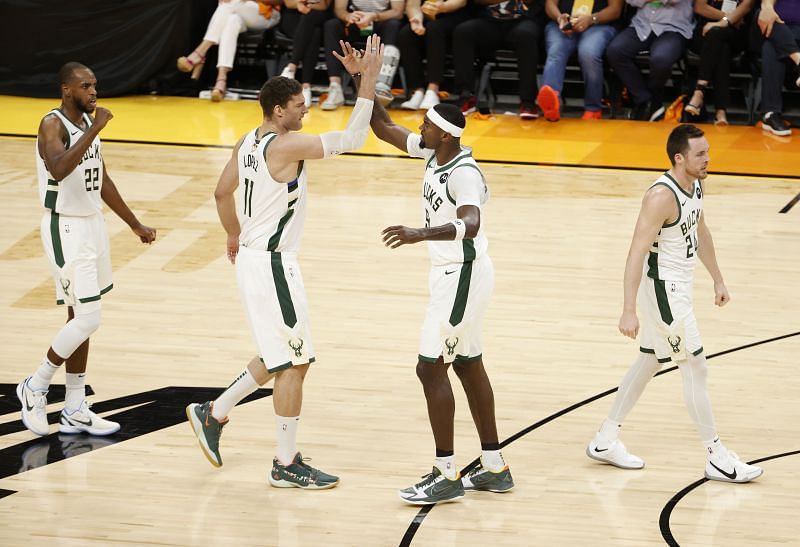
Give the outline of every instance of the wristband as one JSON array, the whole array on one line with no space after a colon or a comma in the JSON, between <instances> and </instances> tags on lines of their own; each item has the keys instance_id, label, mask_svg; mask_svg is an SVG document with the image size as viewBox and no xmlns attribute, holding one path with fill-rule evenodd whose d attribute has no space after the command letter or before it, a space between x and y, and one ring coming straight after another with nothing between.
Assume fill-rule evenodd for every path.
<instances>
[{"instance_id":1,"label":"wristband","mask_svg":"<svg viewBox=\"0 0 800 547\"><path fill-rule=\"evenodd\" d=\"M465 236L466 232L466 226L464 222L460 218L450 222L455 228L456 232L454 240L463 240Z\"/></svg>"}]
</instances>

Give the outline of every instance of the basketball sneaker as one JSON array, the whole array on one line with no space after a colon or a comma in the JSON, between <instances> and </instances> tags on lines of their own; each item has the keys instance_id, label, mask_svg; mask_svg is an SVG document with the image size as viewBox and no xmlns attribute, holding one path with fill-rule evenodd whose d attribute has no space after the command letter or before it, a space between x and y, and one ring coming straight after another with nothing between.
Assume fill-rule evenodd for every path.
<instances>
[{"instance_id":1,"label":"basketball sneaker","mask_svg":"<svg viewBox=\"0 0 800 547\"><path fill-rule=\"evenodd\" d=\"M209 462L216 467L222 467L222 462L221 455L219 451L219 441L221 436L222 428L229 422L228 417L220 422L212 416L213 401L208 401L202 404L192 403L186 407L186 414L189 422L194 432L198 439L200 446Z\"/></svg>"},{"instance_id":2,"label":"basketball sneaker","mask_svg":"<svg viewBox=\"0 0 800 547\"><path fill-rule=\"evenodd\" d=\"M602 442L598 433L591 442L587 445L586 454L589 458L616 466L623 469L642 469L645 465L642 459L628 452L622 441L618 439L609 445Z\"/></svg>"},{"instance_id":3,"label":"basketball sneaker","mask_svg":"<svg viewBox=\"0 0 800 547\"><path fill-rule=\"evenodd\" d=\"M514 483L507 465L497 472L493 472L485 468L481 459L478 465L464 476L461 479L464 490L475 490L499 493L510 491L514 487Z\"/></svg>"},{"instance_id":4,"label":"basketball sneaker","mask_svg":"<svg viewBox=\"0 0 800 547\"><path fill-rule=\"evenodd\" d=\"M339 482L339 477L328 474L305 463L308 459L304 460L299 451L291 464L285 466L280 463L277 458L273 458L273 466L268 478L269 482L273 487L284 488L290 488L295 487L305 489L328 489L337 486Z\"/></svg>"},{"instance_id":5,"label":"basketball sneaker","mask_svg":"<svg viewBox=\"0 0 800 547\"><path fill-rule=\"evenodd\" d=\"M399 491L399 496L404 502L414 505L428 505L438 503L453 501L464 497L464 487L459 474L455 479L450 480L444 476L438 468L434 466L432 472L422 477L423 480L414 485Z\"/></svg>"},{"instance_id":6,"label":"basketball sneaker","mask_svg":"<svg viewBox=\"0 0 800 547\"><path fill-rule=\"evenodd\" d=\"M85 399L79 408L70 414L66 408L62 410L59 421L59 432L67 434L73 434L85 432L91 435L103 436L115 434L120 428L120 424L106 419L102 418L90 410L90 405Z\"/></svg>"},{"instance_id":7,"label":"basketball sneaker","mask_svg":"<svg viewBox=\"0 0 800 547\"><path fill-rule=\"evenodd\" d=\"M710 454L706 464L705 473L705 477L710 480L739 483L748 482L757 478L762 475L763 469L759 467L742 462L735 453L724 448L722 448Z\"/></svg>"},{"instance_id":8,"label":"basketball sneaker","mask_svg":"<svg viewBox=\"0 0 800 547\"><path fill-rule=\"evenodd\" d=\"M30 376L17 385L16 393L19 400L22 405L22 420L27 429L36 434L42 436L49 434L49 427L46 408L48 391L45 390L37 391L32 390L29 386Z\"/></svg>"}]
</instances>

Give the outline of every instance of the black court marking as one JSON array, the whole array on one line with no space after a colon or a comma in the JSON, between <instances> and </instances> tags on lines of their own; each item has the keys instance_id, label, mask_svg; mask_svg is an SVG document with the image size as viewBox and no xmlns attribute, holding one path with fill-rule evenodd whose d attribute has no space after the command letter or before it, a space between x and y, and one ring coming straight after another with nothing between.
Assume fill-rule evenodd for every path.
<instances>
[{"instance_id":1,"label":"black court marking","mask_svg":"<svg viewBox=\"0 0 800 547\"><path fill-rule=\"evenodd\" d=\"M668 545L672 547L679 547L679 543L675 539L671 531L669 522L672 511L682 499L692 491L710 480L703 478L689 485L680 491L674 496L669 501L662 510L659 520L659 524L662 536ZM746 462L749 464L754 464L778 458L800 454L800 450L796 450L780 454L765 457Z\"/></svg>"},{"instance_id":2,"label":"black court marking","mask_svg":"<svg viewBox=\"0 0 800 547\"><path fill-rule=\"evenodd\" d=\"M606 165L533 161L495 160L476 157L476 161L485 164L529 166L566 168L599 169L621 171L650 172L664 172L663 167L633 167L621 165ZM162 141L149 141L103 138L103 142L140 145L168 146L193 148L224 149L233 149L232 145L205 144ZM751 173L727 171L708 171L712 175L745 177L752 178L774 178L794 180L800 180L800 175ZM356 157L368 157L401 159L418 161L418 158L412 158L407 155L399 154L355 152L348 152L341 155ZM35 139L37 135L6 133L0 133L0 137Z\"/></svg>"},{"instance_id":3,"label":"black court marking","mask_svg":"<svg viewBox=\"0 0 800 547\"><path fill-rule=\"evenodd\" d=\"M798 193L795 197L786 204L779 212L780 213L788 213L800 200L800 193Z\"/></svg>"},{"instance_id":4,"label":"black court marking","mask_svg":"<svg viewBox=\"0 0 800 547\"><path fill-rule=\"evenodd\" d=\"M126 409L106 417L122 423L122 429L116 434L104 437L81 434L60 434L55 427L55 432L42 437L37 437L0 449L0 479L53 463L176 425L187 421L185 408L189 403L216 399L224 389L207 387L167 387L92 403L92 410L99 414L119 409ZM0 415L20 412L20 405L15 392L16 384L0 384ZM20 419L2 424L0 436L26 430ZM237 404L243 404L272 395L273 389L259 389ZM63 400L64 386L53 385L48 394L48 403ZM48 423L53 424L58 422L59 411L48 413ZM0 499L14 493L14 491L0 489ZM60 394L61 398L50 397L51 394Z\"/></svg>"},{"instance_id":5,"label":"black court marking","mask_svg":"<svg viewBox=\"0 0 800 547\"><path fill-rule=\"evenodd\" d=\"M618 386L581 401L563 409L531 425L508 438L500 443L501 449L520 438L554 420L577 409L618 391ZM415 534L422 524L425 518L437 504L431 504L421 508L409 526L400 543L400 547L406 547L410 546ZM800 335L800 331L795 332L752 343L721 351L707 356L706 360L738 351L773 342ZM461 470L462 475L468 472L478 464L480 458L476 458ZM663 375L678 369L676 365L655 373L654 377ZM694 483L693 488L707 479Z\"/></svg>"}]
</instances>

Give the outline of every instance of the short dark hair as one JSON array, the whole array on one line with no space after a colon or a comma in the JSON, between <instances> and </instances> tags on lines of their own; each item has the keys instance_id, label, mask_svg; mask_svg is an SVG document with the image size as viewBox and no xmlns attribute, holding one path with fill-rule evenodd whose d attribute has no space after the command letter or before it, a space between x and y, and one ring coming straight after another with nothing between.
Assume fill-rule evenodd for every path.
<instances>
[{"instance_id":1,"label":"short dark hair","mask_svg":"<svg viewBox=\"0 0 800 547\"><path fill-rule=\"evenodd\" d=\"M89 68L81 63L72 61L66 63L59 69L58 76L60 85L64 85L70 83L74 76L74 73L79 70L89 70Z\"/></svg>"},{"instance_id":2,"label":"short dark hair","mask_svg":"<svg viewBox=\"0 0 800 547\"><path fill-rule=\"evenodd\" d=\"M465 118L459 107L453 104L447 103L439 103L432 108L445 120L460 128L464 128L466 124Z\"/></svg>"},{"instance_id":3,"label":"short dark hair","mask_svg":"<svg viewBox=\"0 0 800 547\"><path fill-rule=\"evenodd\" d=\"M280 106L285 108L292 97L302 92L302 85L296 80L280 76L276 76L269 79L262 87L260 91L259 100L264 116L268 118L272 117L273 111L275 106Z\"/></svg>"},{"instance_id":4,"label":"short dark hair","mask_svg":"<svg viewBox=\"0 0 800 547\"><path fill-rule=\"evenodd\" d=\"M675 155L680 153L685 155L689 148L689 139L704 137L704 131L696 126L689 124L681 124L674 128L671 132L668 138L666 148L671 164L675 166Z\"/></svg>"}]
</instances>

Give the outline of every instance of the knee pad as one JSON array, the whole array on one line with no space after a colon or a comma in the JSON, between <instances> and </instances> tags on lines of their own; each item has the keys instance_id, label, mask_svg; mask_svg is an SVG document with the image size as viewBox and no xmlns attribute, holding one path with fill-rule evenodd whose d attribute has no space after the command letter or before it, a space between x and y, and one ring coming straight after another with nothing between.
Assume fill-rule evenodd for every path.
<instances>
[{"instance_id":1,"label":"knee pad","mask_svg":"<svg viewBox=\"0 0 800 547\"><path fill-rule=\"evenodd\" d=\"M81 333L86 335L86 339L99 328L101 321L102 314L101 313L101 309L99 308L83 313L76 311L75 317L70 321L75 323L75 327L80 330Z\"/></svg>"}]
</instances>

